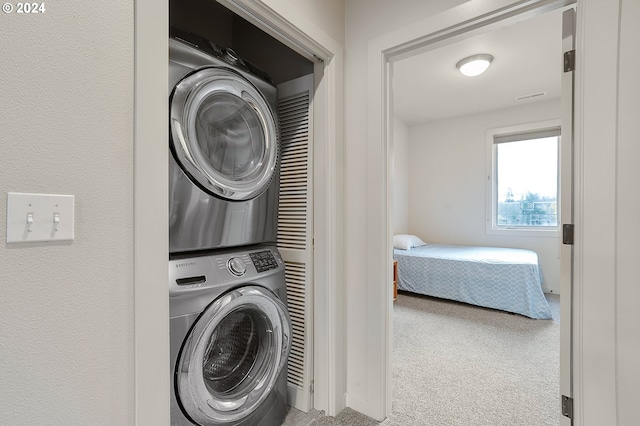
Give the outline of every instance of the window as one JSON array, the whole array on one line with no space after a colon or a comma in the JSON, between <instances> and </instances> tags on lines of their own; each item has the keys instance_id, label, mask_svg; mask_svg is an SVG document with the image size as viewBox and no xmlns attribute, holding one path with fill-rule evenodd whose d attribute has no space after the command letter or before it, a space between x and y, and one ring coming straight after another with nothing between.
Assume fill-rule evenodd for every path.
<instances>
[{"instance_id":1,"label":"window","mask_svg":"<svg viewBox=\"0 0 640 426\"><path fill-rule=\"evenodd\" d=\"M488 140L490 155L490 173L488 177L489 187L488 192L490 209L488 209L487 228L490 233L502 233L509 230L514 234L525 234L538 235L545 231L557 234L559 227L559 167L560 129L558 125L550 127L548 122L535 125L521 126L504 129L495 129L488 132Z\"/></svg>"}]
</instances>

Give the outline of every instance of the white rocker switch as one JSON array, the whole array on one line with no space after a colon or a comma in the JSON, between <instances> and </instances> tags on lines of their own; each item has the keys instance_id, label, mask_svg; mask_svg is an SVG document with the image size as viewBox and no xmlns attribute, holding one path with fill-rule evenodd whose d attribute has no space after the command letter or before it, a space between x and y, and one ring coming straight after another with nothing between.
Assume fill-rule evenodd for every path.
<instances>
[{"instance_id":1,"label":"white rocker switch","mask_svg":"<svg viewBox=\"0 0 640 426\"><path fill-rule=\"evenodd\" d=\"M74 240L74 195L38 194L9 192L7 196L7 243L40 242Z\"/></svg>"}]
</instances>

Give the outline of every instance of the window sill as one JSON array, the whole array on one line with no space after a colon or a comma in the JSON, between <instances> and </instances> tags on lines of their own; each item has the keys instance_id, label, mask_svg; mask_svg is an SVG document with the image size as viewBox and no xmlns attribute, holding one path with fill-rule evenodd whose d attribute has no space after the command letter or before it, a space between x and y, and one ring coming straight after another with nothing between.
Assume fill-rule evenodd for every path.
<instances>
[{"instance_id":1,"label":"window sill","mask_svg":"<svg viewBox=\"0 0 640 426\"><path fill-rule=\"evenodd\" d=\"M528 228L524 229L518 228L492 228L487 228L486 233L489 235L512 236L530 237L549 238L561 238L561 228L545 229L534 229Z\"/></svg>"}]
</instances>

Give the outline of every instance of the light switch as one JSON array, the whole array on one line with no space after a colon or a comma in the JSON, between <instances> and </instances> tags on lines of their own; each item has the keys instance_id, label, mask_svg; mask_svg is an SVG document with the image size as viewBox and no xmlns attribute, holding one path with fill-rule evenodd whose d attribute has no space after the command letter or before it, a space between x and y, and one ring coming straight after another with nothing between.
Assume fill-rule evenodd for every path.
<instances>
[{"instance_id":1,"label":"light switch","mask_svg":"<svg viewBox=\"0 0 640 426\"><path fill-rule=\"evenodd\" d=\"M21 193L9 192L7 196L7 243L33 242L74 240L74 196L70 195Z\"/></svg>"}]
</instances>

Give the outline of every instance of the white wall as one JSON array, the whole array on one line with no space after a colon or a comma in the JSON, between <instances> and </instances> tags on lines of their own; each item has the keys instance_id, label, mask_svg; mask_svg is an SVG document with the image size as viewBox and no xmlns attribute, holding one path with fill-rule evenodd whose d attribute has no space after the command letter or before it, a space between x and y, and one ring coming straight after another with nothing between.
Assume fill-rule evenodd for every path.
<instances>
[{"instance_id":1,"label":"white wall","mask_svg":"<svg viewBox=\"0 0 640 426\"><path fill-rule=\"evenodd\" d=\"M393 135L394 139L393 144L393 210L394 234L405 234L410 232L409 220L410 198L410 181L409 176L410 170L409 127L402 121L396 118L394 122Z\"/></svg>"},{"instance_id":2,"label":"white wall","mask_svg":"<svg viewBox=\"0 0 640 426\"><path fill-rule=\"evenodd\" d=\"M409 205L409 230L426 241L436 243L497 246L530 249L538 253L544 279L543 288L545 292L552 291L559 293L560 283L559 236L552 237L510 236L487 234L486 229L487 182L486 149L486 133L488 129L512 126L560 118L560 99L537 102L511 108L409 127L409 167L410 191L408 199Z\"/></svg>"},{"instance_id":3,"label":"white wall","mask_svg":"<svg viewBox=\"0 0 640 426\"><path fill-rule=\"evenodd\" d=\"M0 178L0 239L5 241L6 191L75 194L75 242L4 244L0 248L0 271L2 294L0 298L0 356L2 360L0 396L0 425L131 425L134 421L133 152L134 101L133 2L88 2L72 1L47 3L45 13L37 15L2 14L0 18L3 36L0 45L0 123L1 133Z\"/></svg>"},{"instance_id":4,"label":"white wall","mask_svg":"<svg viewBox=\"0 0 640 426\"><path fill-rule=\"evenodd\" d=\"M344 40L345 28L345 9L343 0L325 0L321 1L315 0L263 0L263 2L290 22L312 35L321 33L326 36L327 35L342 44Z\"/></svg>"}]
</instances>

